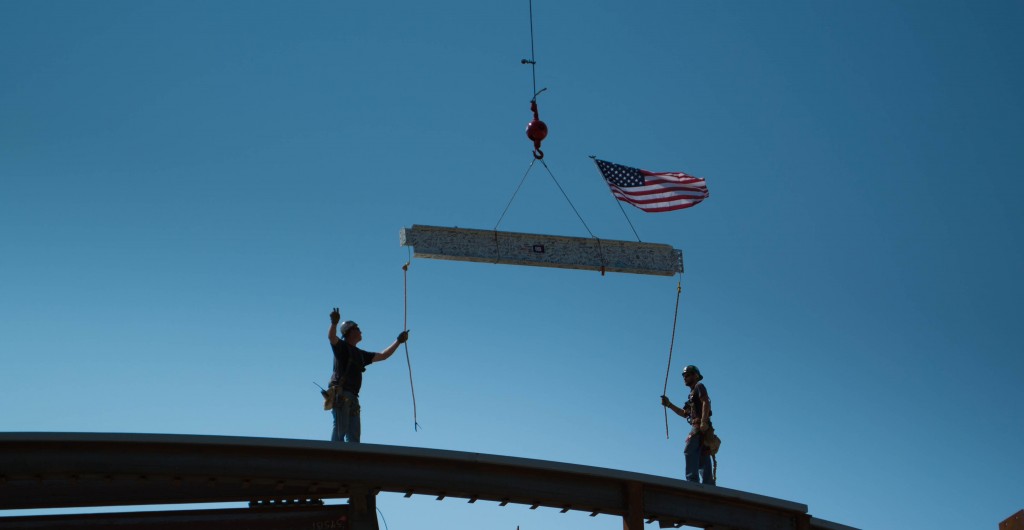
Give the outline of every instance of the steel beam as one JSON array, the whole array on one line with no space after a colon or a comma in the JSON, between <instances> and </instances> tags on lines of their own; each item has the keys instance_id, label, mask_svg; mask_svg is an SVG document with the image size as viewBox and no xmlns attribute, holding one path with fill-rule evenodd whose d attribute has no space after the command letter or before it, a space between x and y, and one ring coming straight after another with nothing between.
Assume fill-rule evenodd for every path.
<instances>
[{"instance_id":1,"label":"steel beam","mask_svg":"<svg viewBox=\"0 0 1024 530\"><path fill-rule=\"evenodd\" d=\"M297 529L356 530L356 526L349 524L349 507L345 505L290 507L186 510L84 514L13 517L0 517L0 530L90 530L120 528L155 530L178 530L185 528L192 530L221 530L225 528L242 528L246 530L293 530Z\"/></svg>"},{"instance_id":2,"label":"steel beam","mask_svg":"<svg viewBox=\"0 0 1024 530\"><path fill-rule=\"evenodd\" d=\"M379 492L490 501L624 517L624 528L638 530L645 519L669 525L683 523L693 526L738 529L793 529L832 530L840 526L809 518L805 505L735 490L662 477L594 467L492 455L404 447L297 440L201 436L121 434L0 433L0 510L161 504L349 498L352 504L351 527L371 528L374 496ZM11 520L0 511L0 527Z\"/></svg>"},{"instance_id":3,"label":"steel beam","mask_svg":"<svg viewBox=\"0 0 1024 530\"><path fill-rule=\"evenodd\" d=\"M623 530L643 530L644 526L644 519L643 484L635 482L630 482L625 485L626 512L623 517Z\"/></svg>"},{"instance_id":4,"label":"steel beam","mask_svg":"<svg viewBox=\"0 0 1024 530\"><path fill-rule=\"evenodd\" d=\"M600 271L671 276L683 272L682 252L664 244L534 234L471 229L415 225L400 230L400 245L412 246L415 257L423 258Z\"/></svg>"}]
</instances>

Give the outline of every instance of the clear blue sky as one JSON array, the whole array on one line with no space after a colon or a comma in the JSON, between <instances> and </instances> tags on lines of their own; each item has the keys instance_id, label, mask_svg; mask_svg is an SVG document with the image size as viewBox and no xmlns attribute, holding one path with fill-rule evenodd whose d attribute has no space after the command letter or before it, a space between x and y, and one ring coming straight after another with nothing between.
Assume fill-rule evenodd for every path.
<instances>
[{"instance_id":1,"label":"clear blue sky","mask_svg":"<svg viewBox=\"0 0 1024 530\"><path fill-rule=\"evenodd\" d=\"M689 211L630 215L642 239L683 249L686 269L669 396L684 399L680 368L690 362L703 369L723 441L720 485L808 504L817 517L865 528L986 529L1024 507L1024 362L1018 321L1024 292L1024 217L1018 204L1024 163L1024 4L1015 1L653 2L534 0L540 114L550 127L545 159L592 230L603 239L632 239L632 233L587 155L653 170L684 171L707 178L712 197ZM332 365L326 335L330 307L361 323L366 349L383 349L402 328L402 226L493 227L532 157L524 132L531 94L528 2L2 1L0 9L0 429L7 431L142 432L327 439L331 423L312 381L325 382ZM410 345L422 431L415 432L404 354L368 370L362 395L364 441L563 461L682 478L684 423L675 417L666 441L661 405L676 279L414 259L409 274ZM391 528L620 529L617 518L383 496L379 503ZM507 230L586 237L586 231L545 172L533 171L500 227Z\"/></svg>"}]
</instances>

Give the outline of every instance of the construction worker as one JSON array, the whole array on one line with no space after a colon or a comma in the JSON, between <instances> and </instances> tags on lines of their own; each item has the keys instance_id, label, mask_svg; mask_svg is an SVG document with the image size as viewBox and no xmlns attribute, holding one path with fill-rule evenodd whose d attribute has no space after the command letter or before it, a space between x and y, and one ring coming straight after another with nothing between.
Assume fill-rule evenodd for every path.
<instances>
[{"instance_id":1,"label":"construction worker","mask_svg":"<svg viewBox=\"0 0 1024 530\"><path fill-rule=\"evenodd\" d=\"M667 396L661 396L662 405L668 407L678 415L687 419L691 426L691 430L686 439L684 451L685 463L685 476L688 481L699 482L706 484L715 485L715 479L712 467L710 454L704 444L704 437L711 427L711 407L708 392L701 381L703 377L697 367L693 365L689 365L684 368L682 374L685 384L689 387L690 391L686 405L681 409L671 402Z\"/></svg>"},{"instance_id":2,"label":"construction worker","mask_svg":"<svg viewBox=\"0 0 1024 530\"><path fill-rule=\"evenodd\" d=\"M355 321L346 321L340 326L341 338L336 335L341 313L337 307L330 314L330 326L328 335L334 358L334 367L327 396L334 419L331 441L359 443L361 430L360 411L358 396L362 382L362 374L365 370L366 365L388 359L408 337L408 330L402 331L391 345L379 353L369 353L356 346L362 339L361 331Z\"/></svg>"}]
</instances>

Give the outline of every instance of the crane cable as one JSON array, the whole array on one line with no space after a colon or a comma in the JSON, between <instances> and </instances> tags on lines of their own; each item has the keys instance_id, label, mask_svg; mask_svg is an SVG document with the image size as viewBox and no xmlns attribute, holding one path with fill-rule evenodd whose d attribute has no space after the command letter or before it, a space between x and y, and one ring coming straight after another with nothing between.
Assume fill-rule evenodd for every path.
<instances>
[{"instance_id":1,"label":"crane cable","mask_svg":"<svg viewBox=\"0 0 1024 530\"><path fill-rule=\"evenodd\" d=\"M534 100L538 94L536 86L536 63L535 56L534 33L533 19L532 0L529 0L530 35L531 47L531 56L530 60L524 59L520 62L523 64L530 64L532 72Z\"/></svg>"},{"instance_id":2,"label":"crane cable","mask_svg":"<svg viewBox=\"0 0 1024 530\"><path fill-rule=\"evenodd\" d=\"M533 120L529 122L526 130L527 136L534 144L533 155L535 159L543 159L544 154L541 148L541 142L546 138L548 131L546 124L539 117L539 111L536 100L539 95L547 89L545 87L538 91L536 81L536 64L533 19L532 0L529 0L530 31L531 53L530 59L522 59L521 64L530 64L532 73L532 86L533 94L530 103L530 108L533 114Z\"/></svg>"}]
</instances>

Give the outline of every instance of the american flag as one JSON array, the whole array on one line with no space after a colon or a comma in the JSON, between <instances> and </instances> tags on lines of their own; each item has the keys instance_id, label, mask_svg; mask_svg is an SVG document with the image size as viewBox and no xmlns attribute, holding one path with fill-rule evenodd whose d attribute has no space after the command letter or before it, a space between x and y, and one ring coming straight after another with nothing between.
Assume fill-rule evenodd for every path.
<instances>
[{"instance_id":1,"label":"american flag","mask_svg":"<svg viewBox=\"0 0 1024 530\"><path fill-rule=\"evenodd\" d=\"M704 178L697 178L681 172L653 172L594 159L614 196L619 200L630 204L647 212L663 212L691 207L703 201L709 194Z\"/></svg>"}]
</instances>

